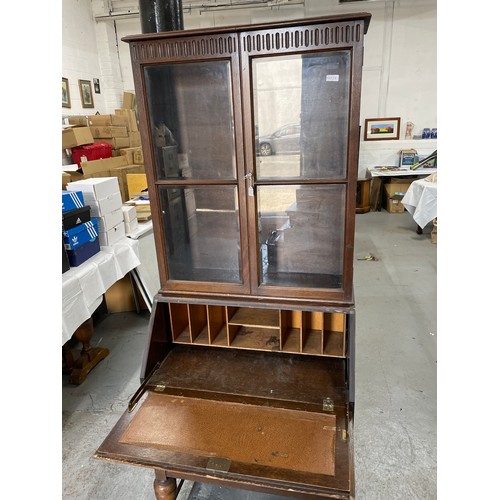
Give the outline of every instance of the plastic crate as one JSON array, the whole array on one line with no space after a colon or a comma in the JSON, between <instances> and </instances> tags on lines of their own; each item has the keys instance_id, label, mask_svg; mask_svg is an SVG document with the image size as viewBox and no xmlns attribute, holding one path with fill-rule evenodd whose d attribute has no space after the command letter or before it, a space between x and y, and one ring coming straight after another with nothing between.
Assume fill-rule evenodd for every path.
<instances>
[{"instance_id":1,"label":"plastic crate","mask_svg":"<svg viewBox=\"0 0 500 500\"><path fill-rule=\"evenodd\" d=\"M101 142L88 145L78 146L71 149L73 162L80 167L81 163L82 157L86 157L86 161L90 161L112 157L112 148L111 144L104 142Z\"/></svg>"}]
</instances>

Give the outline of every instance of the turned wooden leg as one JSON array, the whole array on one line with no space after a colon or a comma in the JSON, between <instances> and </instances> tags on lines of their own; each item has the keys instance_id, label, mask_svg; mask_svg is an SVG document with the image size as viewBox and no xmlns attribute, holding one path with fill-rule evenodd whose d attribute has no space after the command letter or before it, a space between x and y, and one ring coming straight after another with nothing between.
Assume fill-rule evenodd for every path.
<instances>
[{"instance_id":1,"label":"turned wooden leg","mask_svg":"<svg viewBox=\"0 0 500 500\"><path fill-rule=\"evenodd\" d=\"M79 327L73 335L73 338L82 343L82 348L79 357L71 365L70 383L78 385L84 381L90 371L103 359L109 354L109 350L105 348L92 347L90 342L93 332L93 322L91 317ZM68 355L66 352L66 358L68 361Z\"/></svg>"},{"instance_id":2,"label":"turned wooden leg","mask_svg":"<svg viewBox=\"0 0 500 500\"><path fill-rule=\"evenodd\" d=\"M175 500L176 494L177 484L175 478L167 477L165 470L155 469L154 491L157 500Z\"/></svg>"}]
</instances>

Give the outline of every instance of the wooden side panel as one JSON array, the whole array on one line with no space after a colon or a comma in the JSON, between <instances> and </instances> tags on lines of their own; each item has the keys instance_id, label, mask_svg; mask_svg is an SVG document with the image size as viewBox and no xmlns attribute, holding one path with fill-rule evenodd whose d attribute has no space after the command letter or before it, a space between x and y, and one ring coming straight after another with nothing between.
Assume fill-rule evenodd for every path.
<instances>
[{"instance_id":1,"label":"wooden side panel","mask_svg":"<svg viewBox=\"0 0 500 500\"><path fill-rule=\"evenodd\" d=\"M158 302L156 297L153 302L148 331L148 340L143 359L140 378L142 382L151 372L156 365L164 359L170 350L172 345L171 339L172 337L169 318L169 310L166 303Z\"/></svg>"}]
</instances>

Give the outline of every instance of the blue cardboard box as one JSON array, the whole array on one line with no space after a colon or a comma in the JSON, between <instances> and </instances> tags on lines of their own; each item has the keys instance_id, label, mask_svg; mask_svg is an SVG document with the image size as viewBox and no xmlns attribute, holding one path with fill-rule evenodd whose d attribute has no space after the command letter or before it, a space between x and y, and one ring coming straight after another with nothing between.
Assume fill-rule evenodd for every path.
<instances>
[{"instance_id":1,"label":"blue cardboard box","mask_svg":"<svg viewBox=\"0 0 500 500\"><path fill-rule=\"evenodd\" d=\"M64 231L63 232L64 242L66 250L73 250L86 243L95 240L98 236L98 222L97 218L93 218L89 221L78 225Z\"/></svg>"},{"instance_id":2,"label":"blue cardboard box","mask_svg":"<svg viewBox=\"0 0 500 500\"><path fill-rule=\"evenodd\" d=\"M97 236L95 239L84 244L79 246L73 250L69 250L67 251L69 262L71 267L77 267L83 263L91 257L96 254L100 251L100 246L99 239Z\"/></svg>"},{"instance_id":3,"label":"blue cardboard box","mask_svg":"<svg viewBox=\"0 0 500 500\"><path fill-rule=\"evenodd\" d=\"M85 205L84 200L83 193L80 191L62 191L62 212L64 213L74 209L81 208Z\"/></svg>"}]
</instances>

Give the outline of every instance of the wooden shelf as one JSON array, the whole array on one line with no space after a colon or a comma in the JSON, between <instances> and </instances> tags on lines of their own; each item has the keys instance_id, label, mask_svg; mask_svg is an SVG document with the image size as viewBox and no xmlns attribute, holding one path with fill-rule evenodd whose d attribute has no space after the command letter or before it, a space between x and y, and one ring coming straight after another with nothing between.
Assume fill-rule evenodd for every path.
<instances>
[{"instance_id":1,"label":"wooden shelf","mask_svg":"<svg viewBox=\"0 0 500 500\"><path fill-rule=\"evenodd\" d=\"M228 323L235 325L248 326L263 326L261 327L280 329L279 320L279 311L271 309L245 308L237 308L237 309L233 316L229 319Z\"/></svg>"},{"instance_id":2,"label":"wooden shelf","mask_svg":"<svg viewBox=\"0 0 500 500\"><path fill-rule=\"evenodd\" d=\"M280 350L280 341L279 330L271 328L256 328L243 326L239 327L231 344L231 347L259 350Z\"/></svg>"},{"instance_id":3,"label":"wooden shelf","mask_svg":"<svg viewBox=\"0 0 500 500\"><path fill-rule=\"evenodd\" d=\"M219 306L198 304L183 304L169 303L173 343L191 344L263 351L274 351L308 355L346 358L346 313L327 313L316 311L265 309L249 307Z\"/></svg>"}]
</instances>

